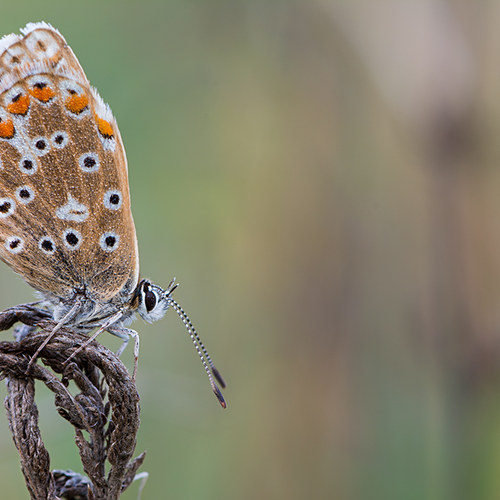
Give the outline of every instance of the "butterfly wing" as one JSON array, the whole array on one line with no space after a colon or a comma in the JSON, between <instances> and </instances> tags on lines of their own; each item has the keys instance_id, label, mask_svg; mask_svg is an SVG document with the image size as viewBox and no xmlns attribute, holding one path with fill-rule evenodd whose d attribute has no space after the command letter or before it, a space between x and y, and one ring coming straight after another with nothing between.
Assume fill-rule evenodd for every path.
<instances>
[{"instance_id":1,"label":"butterfly wing","mask_svg":"<svg viewBox=\"0 0 500 500\"><path fill-rule=\"evenodd\" d=\"M45 23L27 24L22 36L9 35L0 40L0 258L36 289L63 298L72 296L75 290L80 290L93 300L107 302L116 297L129 297L138 283L138 256L136 235L130 207L126 157L117 125L109 108L90 85L77 59L58 31Z\"/></svg>"}]
</instances>

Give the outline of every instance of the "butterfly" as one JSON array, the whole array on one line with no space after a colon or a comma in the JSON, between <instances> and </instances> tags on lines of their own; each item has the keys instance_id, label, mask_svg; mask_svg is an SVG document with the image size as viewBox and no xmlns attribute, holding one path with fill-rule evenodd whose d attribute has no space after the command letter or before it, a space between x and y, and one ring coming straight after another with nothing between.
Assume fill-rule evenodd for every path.
<instances>
[{"instance_id":1,"label":"butterfly","mask_svg":"<svg viewBox=\"0 0 500 500\"><path fill-rule=\"evenodd\" d=\"M214 378L224 388L224 382L185 312L171 296L177 285L174 279L166 289L139 277L138 245L131 209L126 155L117 124L109 107L90 84L78 60L60 33L46 22L28 23L21 31L22 35L10 34L0 39L0 258L42 296L35 306L49 314L57 324L33 357L32 362L58 329L65 326L87 333L96 330L91 340L104 330L124 340L117 354L121 354L130 338L134 338L134 378L137 368L139 338L137 332L129 327L137 312L146 322L158 321L171 306L183 321L201 359L213 390L222 406L227 406Z\"/></svg>"}]
</instances>

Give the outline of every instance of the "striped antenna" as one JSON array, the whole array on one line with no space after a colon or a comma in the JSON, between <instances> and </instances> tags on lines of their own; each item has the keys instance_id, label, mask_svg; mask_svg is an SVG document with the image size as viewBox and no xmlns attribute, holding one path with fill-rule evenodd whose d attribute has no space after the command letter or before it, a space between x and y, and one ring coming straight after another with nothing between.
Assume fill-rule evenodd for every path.
<instances>
[{"instance_id":1,"label":"striped antenna","mask_svg":"<svg viewBox=\"0 0 500 500\"><path fill-rule=\"evenodd\" d=\"M171 292L176 288L175 278L169 285L166 291L165 296L166 299L180 317L185 326L199 356L209 380L212 389L219 402L224 409L228 406L220 390L215 381L216 380L223 389L227 386L221 375L215 366L209 354L186 313L178 303L174 299L170 297Z\"/></svg>"}]
</instances>

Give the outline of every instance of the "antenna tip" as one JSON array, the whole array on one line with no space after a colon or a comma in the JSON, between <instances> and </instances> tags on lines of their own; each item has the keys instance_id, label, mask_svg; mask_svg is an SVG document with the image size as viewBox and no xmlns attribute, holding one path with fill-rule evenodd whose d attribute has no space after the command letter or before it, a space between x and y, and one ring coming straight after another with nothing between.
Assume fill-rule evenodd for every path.
<instances>
[{"instance_id":1,"label":"antenna tip","mask_svg":"<svg viewBox=\"0 0 500 500\"><path fill-rule=\"evenodd\" d=\"M214 376L219 384L223 389L226 388L226 384L219 371L213 366L212 367L212 372Z\"/></svg>"},{"instance_id":2,"label":"antenna tip","mask_svg":"<svg viewBox=\"0 0 500 500\"><path fill-rule=\"evenodd\" d=\"M218 388L217 386L213 385L212 387L213 391L219 402L221 406L225 409L227 408L227 405L225 400L222 394Z\"/></svg>"}]
</instances>

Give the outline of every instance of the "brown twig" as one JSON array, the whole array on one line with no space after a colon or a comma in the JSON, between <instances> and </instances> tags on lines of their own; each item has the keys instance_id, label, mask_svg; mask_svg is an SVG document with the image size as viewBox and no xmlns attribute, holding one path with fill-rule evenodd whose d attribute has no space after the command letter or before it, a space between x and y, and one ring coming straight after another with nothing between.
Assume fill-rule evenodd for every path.
<instances>
[{"instance_id":1,"label":"brown twig","mask_svg":"<svg viewBox=\"0 0 500 500\"><path fill-rule=\"evenodd\" d=\"M5 403L11 432L21 459L21 468L32 499L117 499L130 484L145 457L144 453L132 460L136 442L136 435L139 425L139 396L134 382L117 356L102 345L93 342L83 349L66 366L65 362L73 351L88 340L87 336L69 328L61 328L42 351L40 358L41 364L34 364L26 374L30 358L56 325L32 304L12 308L0 313L0 330L8 329L18 321L35 328L21 340L0 342L0 378L7 378L8 393ZM50 458L41 438L38 422L38 412L35 402L35 380L41 380L55 395L55 403L58 413L75 428L75 438L86 477L71 471L50 470ZM70 379L74 382L79 391L75 396L68 389ZM109 474L106 474L106 459L110 464Z\"/></svg>"}]
</instances>

